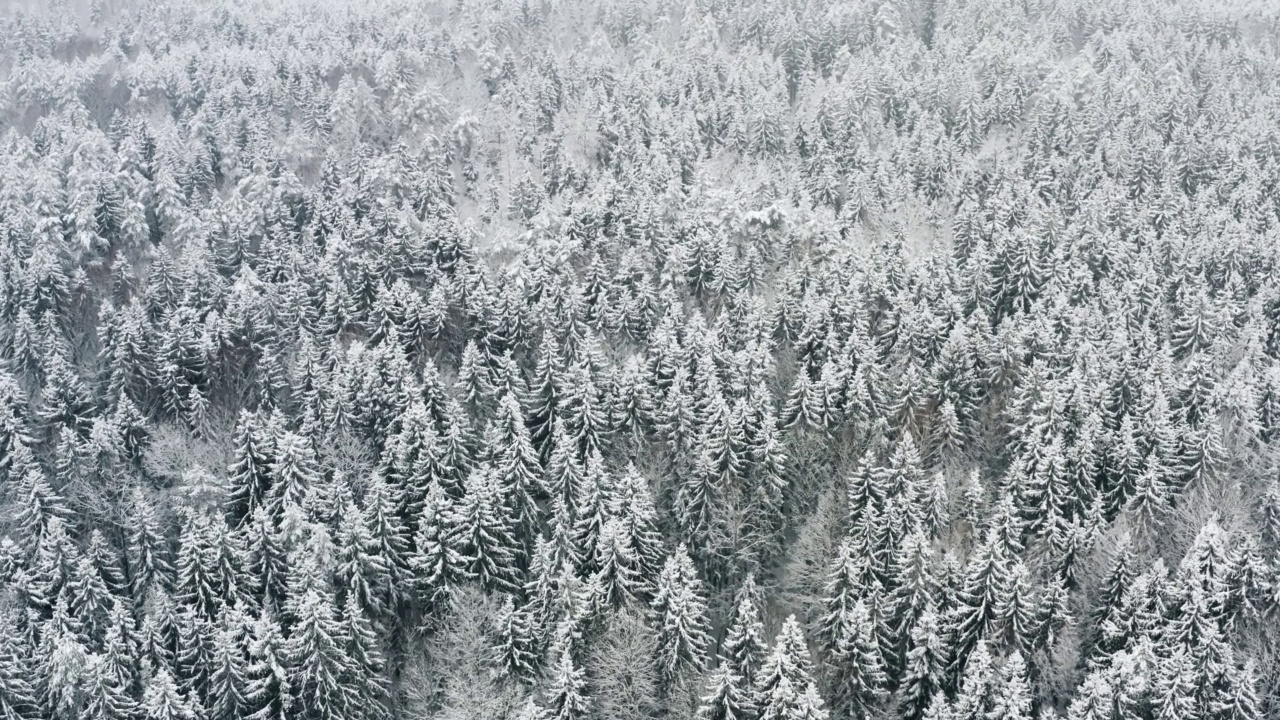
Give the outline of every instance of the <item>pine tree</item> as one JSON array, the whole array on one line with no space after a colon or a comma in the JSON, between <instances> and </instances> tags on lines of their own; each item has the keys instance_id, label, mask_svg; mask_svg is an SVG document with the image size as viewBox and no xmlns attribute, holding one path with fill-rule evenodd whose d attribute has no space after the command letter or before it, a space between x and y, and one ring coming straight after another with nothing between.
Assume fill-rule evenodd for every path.
<instances>
[{"instance_id":1,"label":"pine tree","mask_svg":"<svg viewBox=\"0 0 1280 720\"><path fill-rule=\"evenodd\" d=\"M1094 644L1100 644L1103 638L1100 629L1115 622L1126 592L1131 586L1137 575L1134 565L1137 561L1129 536L1124 536L1115 545L1113 553L1114 560L1111 568L1103 582L1101 595L1096 610L1093 614L1091 625L1099 630L1094 631ZM1114 652L1120 648L1103 645L1097 649L1107 653Z\"/></svg>"},{"instance_id":2,"label":"pine tree","mask_svg":"<svg viewBox=\"0 0 1280 720\"><path fill-rule=\"evenodd\" d=\"M81 716L87 720L124 720L133 716L136 709L135 703L128 695L125 689L113 675L103 656L96 654L90 654L86 662L83 676L85 701Z\"/></svg>"},{"instance_id":3,"label":"pine tree","mask_svg":"<svg viewBox=\"0 0 1280 720\"><path fill-rule=\"evenodd\" d=\"M246 590L263 605L277 605L284 600L287 571L284 540L268 510L260 505L241 526L240 532L245 553L243 566L245 575Z\"/></svg>"},{"instance_id":4,"label":"pine tree","mask_svg":"<svg viewBox=\"0 0 1280 720\"><path fill-rule=\"evenodd\" d=\"M264 612L250 622L248 642L250 661L247 667L248 681L246 695L252 710L248 717L258 720L268 720L288 717L293 708L293 683L297 681L294 667L290 660L290 646L283 636L277 618L268 612Z\"/></svg>"},{"instance_id":5,"label":"pine tree","mask_svg":"<svg viewBox=\"0 0 1280 720\"><path fill-rule=\"evenodd\" d=\"M710 642L706 617L706 607L697 573L685 547L681 545L669 556L658 579L656 590L651 606L655 624L658 628L659 666L664 678L670 681L685 671L700 672L704 666L706 653Z\"/></svg>"},{"instance_id":6,"label":"pine tree","mask_svg":"<svg viewBox=\"0 0 1280 720\"><path fill-rule=\"evenodd\" d=\"M906 535L892 564L896 568L897 584L889 596L886 610L892 618L893 629L901 642L908 638L910 630L923 612L933 606L936 598L937 580L934 576L935 569L932 549L924 533L917 531Z\"/></svg>"},{"instance_id":7,"label":"pine tree","mask_svg":"<svg viewBox=\"0 0 1280 720\"><path fill-rule=\"evenodd\" d=\"M764 628L759 609L760 593L753 576L749 574L737 594L737 603L720 649L723 663L729 665L735 674L739 675L747 687L751 687L768 651L764 636ZM744 701L749 710L752 697L748 696Z\"/></svg>"},{"instance_id":8,"label":"pine tree","mask_svg":"<svg viewBox=\"0 0 1280 720\"><path fill-rule=\"evenodd\" d=\"M393 490L375 474L366 484L360 516L372 542L370 547L374 571L370 577L371 602L362 602L361 606L367 609L375 616L390 616L399 609L407 594L402 588L409 573L409 540L407 530L396 511L398 501Z\"/></svg>"},{"instance_id":9,"label":"pine tree","mask_svg":"<svg viewBox=\"0 0 1280 720\"><path fill-rule=\"evenodd\" d=\"M68 600L69 608L78 620L85 635L95 642L101 640L107 625L109 611L112 603L110 591L99 574L91 558L82 555L74 565L73 570L62 589L62 596Z\"/></svg>"},{"instance_id":10,"label":"pine tree","mask_svg":"<svg viewBox=\"0 0 1280 720\"><path fill-rule=\"evenodd\" d=\"M705 539L710 535L713 512L718 503L723 502L717 491L717 478L711 451L703 446L696 446L690 450L695 459L692 467L680 477L674 500L674 510L686 543L693 543L698 546L705 545Z\"/></svg>"},{"instance_id":11,"label":"pine tree","mask_svg":"<svg viewBox=\"0 0 1280 720\"><path fill-rule=\"evenodd\" d=\"M55 522L62 526L71 517L64 500L51 486L45 473L25 451L14 456L14 467L24 467L14 493L20 502L15 520L15 529L20 542L32 553L49 532L51 524Z\"/></svg>"},{"instance_id":12,"label":"pine tree","mask_svg":"<svg viewBox=\"0 0 1280 720\"><path fill-rule=\"evenodd\" d=\"M628 465L616 482L608 499L608 511L611 516L619 520L626 542L635 552L639 578L642 582L658 572L663 560L663 540L657 528L658 517L648 480L632 465Z\"/></svg>"},{"instance_id":13,"label":"pine tree","mask_svg":"<svg viewBox=\"0 0 1280 720\"><path fill-rule=\"evenodd\" d=\"M616 608L625 601L635 597L641 588L642 576L638 557L630 544L626 526L619 518L609 518L602 527L596 547L592 565L597 568L596 578L604 594L603 599L606 604Z\"/></svg>"},{"instance_id":14,"label":"pine tree","mask_svg":"<svg viewBox=\"0 0 1280 720\"><path fill-rule=\"evenodd\" d=\"M463 577L467 560L459 544L458 521L454 503L439 485L433 485L427 492L412 551L407 560L419 598L430 607L438 605L452 584Z\"/></svg>"},{"instance_id":15,"label":"pine tree","mask_svg":"<svg viewBox=\"0 0 1280 720\"><path fill-rule=\"evenodd\" d=\"M497 641L495 649L500 666L505 673L524 682L532 682L537 670L539 644L535 624L534 609L528 605L517 607L512 596L506 596L495 620L497 631Z\"/></svg>"},{"instance_id":16,"label":"pine tree","mask_svg":"<svg viewBox=\"0 0 1280 720\"><path fill-rule=\"evenodd\" d=\"M835 619L831 627L833 642L831 650L833 706L855 718L864 718L883 694L888 681L873 616L865 601L859 600Z\"/></svg>"},{"instance_id":17,"label":"pine tree","mask_svg":"<svg viewBox=\"0 0 1280 720\"><path fill-rule=\"evenodd\" d=\"M180 540L177 567L178 582L175 588L177 599L199 616L205 618L215 617L224 600L217 564L216 534L212 526L213 520L205 514L190 511Z\"/></svg>"},{"instance_id":18,"label":"pine tree","mask_svg":"<svg viewBox=\"0 0 1280 720\"><path fill-rule=\"evenodd\" d=\"M463 398L470 406L474 407L493 398L493 389L491 385L488 370L482 362L482 355L474 340L469 340L464 348L459 366L457 383L461 390Z\"/></svg>"},{"instance_id":19,"label":"pine tree","mask_svg":"<svg viewBox=\"0 0 1280 720\"><path fill-rule=\"evenodd\" d=\"M1029 572L1024 563L1018 562L1012 566L1008 588L1008 595L1001 600L1001 605L997 610L997 614L1005 629L1006 642L1008 646L1024 652L1031 652L1040 628L1040 599L1033 595L1030 581Z\"/></svg>"},{"instance_id":20,"label":"pine tree","mask_svg":"<svg viewBox=\"0 0 1280 720\"><path fill-rule=\"evenodd\" d=\"M918 720L924 716L930 702L940 690L945 679L947 657L945 644L936 615L932 610L925 610L911 630L905 674L902 683L899 711L905 720Z\"/></svg>"},{"instance_id":21,"label":"pine tree","mask_svg":"<svg viewBox=\"0 0 1280 720\"><path fill-rule=\"evenodd\" d=\"M1160 662L1153 689L1156 717L1162 720L1177 720L1196 717L1198 708L1195 692L1196 687L1195 672L1192 659L1185 649L1179 648L1173 652L1172 656Z\"/></svg>"},{"instance_id":22,"label":"pine tree","mask_svg":"<svg viewBox=\"0 0 1280 720\"><path fill-rule=\"evenodd\" d=\"M837 649L845 639L844 634L851 610L865 595L869 573L861 554L855 550L855 545L847 539L842 541L835 554L825 587L825 611L819 623L825 649L833 655L838 653Z\"/></svg>"},{"instance_id":23,"label":"pine tree","mask_svg":"<svg viewBox=\"0 0 1280 720\"><path fill-rule=\"evenodd\" d=\"M466 575L478 580L483 587L503 591L514 591L517 574L517 550L508 522L509 513L504 504L491 469L483 466L472 470L468 476L464 494L458 506L453 528L444 542L453 546L463 559L463 568Z\"/></svg>"},{"instance_id":24,"label":"pine tree","mask_svg":"<svg viewBox=\"0 0 1280 720\"><path fill-rule=\"evenodd\" d=\"M749 686L740 675L735 672L731 664L725 662L715 669L708 678L706 693L700 699L696 716L697 720L742 720L752 716L751 700Z\"/></svg>"},{"instance_id":25,"label":"pine tree","mask_svg":"<svg viewBox=\"0 0 1280 720\"><path fill-rule=\"evenodd\" d=\"M1254 661L1250 660L1233 675L1230 689L1226 692L1222 698L1213 703L1210 710L1219 716L1233 720L1257 720L1263 717L1263 704L1257 693L1257 676Z\"/></svg>"},{"instance_id":26,"label":"pine tree","mask_svg":"<svg viewBox=\"0 0 1280 720\"><path fill-rule=\"evenodd\" d=\"M387 701L389 694L385 673L386 666L377 632L354 596L348 595L342 610L340 635L345 641L344 652L349 661L347 673L339 680L346 694L345 702L347 717L371 720L383 720L389 716Z\"/></svg>"},{"instance_id":27,"label":"pine tree","mask_svg":"<svg viewBox=\"0 0 1280 720\"><path fill-rule=\"evenodd\" d=\"M40 395L40 419L50 428L68 427L77 432L87 431L93 412L94 404L88 390L69 360L60 352L55 352L44 360L44 385Z\"/></svg>"},{"instance_id":28,"label":"pine tree","mask_svg":"<svg viewBox=\"0 0 1280 720\"><path fill-rule=\"evenodd\" d=\"M460 405L454 399L446 401L446 421L441 440L442 445L439 463L441 474L439 481L442 487L453 497L461 497L465 480L474 463L471 448L471 437L472 429L468 417Z\"/></svg>"},{"instance_id":29,"label":"pine tree","mask_svg":"<svg viewBox=\"0 0 1280 720\"><path fill-rule=\"evenodd\" d=\"M59 720L78 720L89 698L85 681L90 655L77 633L59 620L58 612L55 608L55 615L38 651L41 660L37 672L41 710L41 715Z\"/></svg>"},{"instance_id":30,"label":"pine tree","mask_svg":"<svg viewBox=\"0 0 1280 720\"><path fill-rule=\"evenodd\" d=\"M552 333L545 333L537 348L537 357L530 392L530 411L527 418L531 440L538 449L542 459L546 461L550 457L553 427L559 403L558 376L563 371L561 362L559 346Z\"/></svg>"},{"instance_id":31,"label":"pine tree","mask_svg":"<svg viewBox=\"0 0 1280 720\"><path fill-rule=\"evenodd\" d=\"M136 490L132 500L134 522L129 530L126 556L131 577L131 587L136 603L140 604L153 588L166 588L173 582L173 571L167 539L155 515L154 507L141 490Z\"/></svg>"},{"instance_id":32,"label":"pine tree","mask_svg":"<svg viewBox=\"0 0 1280 720\"><path fill-rule=\"evenodd\" d=\"M594 452L600 452L609 429L607 421L607 408L602 406L592 369L580 363L572 363L566 368L562 382L557 418L565 423L565 430L583 455L588 457Z\"/></svg>"},{"instance_id":33,"label":"pine tree","mask_svg":"<svg viewBox=\"0 0 1280 720\"><path fill-rule=\"evenodd\" d=\"M771 652L764 662L759 672L753 689L754 701L760 720L816 720L827 716L821 705L812 677L812 669L807 646L800 626L794 616L789 616L784 623Z\"/></svg>"},{"instance_id":34,"label":"pine tree","mask_svg":"<svg viewBox=\"0 0 1280 720\"><path fill-rule=\"evenodd\" d=\"M269 428L263 426L257 414L242 411L237 421L234 439L233 461L227 471L230 487L229 510L233 522L239 523L256 509L265 505L271 490L273 457L273 439L268 434Z\"/></svg>"},{"instance_id":35,"label":"pine tree","mask_svg":"<svg viewBox=\"0 0 1280 720\"><path fill-rule=\"evenodd\" d=\"M985 641L979 640L965 663L958 690L952 709L952 716L958 720L982 720L987 717L997 717L992 714L999 690L998 679L991 654Z\"/></svg>"},{"instance_id":36,"label":"pine tree","mask_svg":"<svg viewBox=\"0 0 1280 720\"><path fill-rule=\"evenodd\" d=\"M1020 652L1015 650L1000 669L998 686L991 701L992 708L986 716L1004 718L1011 720L1032 720L1032 692L1027 676L1027 667Z\"/></svg>"},{"instance_id":37,"label":"pine tree","mask_svg":"<svg viewBox=\"0 0 1280 720\"><path fill-rule=\"evenodd\" d=\"M141 656L155 667L174 668L176 663L175 650L178 640L175 602L165 590L156 590L148 596L142 609L143 613L138 636Z\"/></svg>"},{"instance_id":38,"label":"pine tree","mask_svg":"<svg viewBox=\"0 0 1280 720\"><path fill-rule=\"evenodd\" d=\"M310 440L303 436L289 431L283 431L275 442L275 457L271 464L271 486L267 504L273 517L279 521L290 507L301 508L308 489L319 483L321 475Z\"/></svg>"},{"instance_id":39,"label":"pine tree","mask_svg":"<svg viewBox=\"0 0 1280 720\"><path fill-rule=\"evenodd\" d=\"M1094 671L1087 676L1071 703L1067 715L1067 720L1112 720L1114 716L1114 692L1102 671Z\"/></svg>"},{"instance_id":40,"label":"pine tree","mask_svg":"<svg viewBox=\"0 0 1280 720\"><path fill-rule=\"evenodd\" d=\"M141 716L147 720L195 720L197 716L195 710L190 702L180 691L174 679L167 669L161 667L149 681L143 695L141 706Z\"/></svg>"},{"instance_id":41,"label":"pine tree","mask_svg":"<svg viewBox=\"0 0 1280 720\"><path fill-rule=\"evenodd\" d=\"M245 655L245 623L241 612L225 609L221 615L212 649L212 667L209 674L208 707L208 717L212 720L226 720L245 716L248 712L249 704L247 695L248 689L247 659ZM148 702L147 697L154 692L160 695L155 699L162 707L175 708L183 705L183 700L176 695L176 686L171 691L162 684L152 689L159 677L153 678L144 697L144 706ZM166 681L172 683L171 677Z\"/></svg>"},{"instance_id":42,"label":"pine tree","mask_svg":"<svg viewBox=\"0 0 1280 720\"><path fill-rule=\"evenodd\" d=\"M35 669L30 651L20 634L12 612L7 611L0 615L0 659L0 718L7 720L33 720L39 716Z\"/></svg>"},{"instance_id":43,"label":"pine tree","mask_svg":"<svg viewBox=\"0 0 1280 720\"><path fill-rule=\"evenodd\" d=\"M951 627L954 656L952 660L953 668L959 668L980 637L991 628L998 615L1000 608L1007 607L1013 580L1013 564L1007 541L1003 540L1000 527L994 526L988 530L985 540L975 550L969 561L959 593L960 602L954 610Z\"/></svg>"},{"instance_id":44,"label":"pine tree","mask_svg":"<svg viewBox=\"0 0 1280 720\"><path fill-rule=\"evenodd\" d=\"M334 585L340 600L351 596L363 607L375 608L384 613L388 608L382 603L381 588L390 581L383 577L387 570L377 552L372 534L363 521L362 513L348 497L339 514L338 528L334 538Z\"/></svg>"},{"instance_id":45,"label":"pine tree","mask_svg":"<svg viewBox=\"0 0 1280 720\"><path fill-rule=\"evenodd\" d=\"M175 675L184 691L192 698L193 703L207 696L213 668L213 644L216 639L217 629L212 619L198 614L189 607L179 603L174 614L174 625L176 633L174 664Z\"/></svg>"},{"instance_id":46,"label":"pine tree","mask_svg":"<svg viewBox=\"0 0 1280 720\"><path fill-rule=\"evenodd\" d=\"M6 371L0 370L0 480L14 482L21 478L24 471L30 462L14 461L21 457L31 458L31 447L35 441L27 422L26 398L16 379Z\"/></svg>"},{"instance_id":47,"label":"pine tree","mask_svg":"<svg viewBox=\"0 0 1280 720\"><path fill-rule=\"evenodd\" d=\"M549 685L545 693L543 704L543 720L580 720L586 717L589 709L589 699L586 694L587 684L585 673L576 665L569 647L565 646L560 651L549 672Z\"/></svg>"},{"instance_id":48,"label":"pine tree","mask_svg":"<svg viewBox=\"0 0 1280 720\"><path fill-rule=\"evenodd\" d=\"M294 623L284 650L285 660L292 679L293 701L297 708L309 718L344 718L348 712L347 693L342 681L351 671L351 661L345 651L346 639L331 596L322 585L305 579L310 573L297 574L298 582L291 582L287 607Z\"/></svg>"},{"instance_id":49,"label":"pine tree","mask_svg":"<svg viewBox=\"0 0 1280 720\"><path fill-rule=\"evenodd\" d=\"M453 480L446 467L444 442L436 429L436 423L424 402L415 398L397 420L398 431L389 439L383 453L381 474L387 477L387 493L397 500L397 512L406 526L411 528L431 483L448 483Z\"/></svg>"},{"instance_id":50,"label":"pine tree","mask_svg":"<svg viewBox=\"0 0 1280 720\"><path fill-rule=\"evenodd\" d=\"M494 469L498 482L504 489L504 494L510 498L516 515L516 527L521 529L520 537L526 537L538 524L537 498L546 496L547 492L542 483L542 472L538 456L527 429L524 414L514 394L508 393L500 400L493 438L488 442L493 452Z\"/></svg>"}]
</instances>

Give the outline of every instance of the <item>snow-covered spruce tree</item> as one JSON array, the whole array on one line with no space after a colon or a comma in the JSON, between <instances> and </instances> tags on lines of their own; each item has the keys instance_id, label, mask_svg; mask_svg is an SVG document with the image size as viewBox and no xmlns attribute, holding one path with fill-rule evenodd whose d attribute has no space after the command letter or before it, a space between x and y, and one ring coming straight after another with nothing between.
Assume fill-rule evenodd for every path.
<instances>
[{"instance_id":1,"label":"snow-covered spruce tree","mask_svg":"<svg viewBox=\"0 0 1280 720\"><path fill-rule=\"evenodd\" d=\"M772 720L821 720L828 716L812 676L812 665L803 631L793 615L786 619L770 653L764 661L757 675L753 690L757 718Z\"/></svg>"},{"instance_id":2,"label":"snow-covered spruce tree","mask_svg":"<svg viewBox=\"0 0 1280 720\"><path fill-rule=\"evenodd\" d=\"M658 634L658 663L664 679L671 681L684 672L700 672L704 668L710 643L707 624L705 601L702 596L702 587L695 567L685 547L681 545L669 556L658 578L651 608L654 624Z\"/></svg>"}]
</instances>

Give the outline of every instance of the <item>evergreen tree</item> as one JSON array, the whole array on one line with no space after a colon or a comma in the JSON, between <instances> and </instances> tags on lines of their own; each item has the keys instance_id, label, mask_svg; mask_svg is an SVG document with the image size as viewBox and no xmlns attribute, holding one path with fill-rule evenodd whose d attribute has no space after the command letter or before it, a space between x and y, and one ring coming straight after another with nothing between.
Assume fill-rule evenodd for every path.
<instances>
[{"instance_id":1,"label":"evergreen tree","mask_svg":"<svg viewBox=\"0 0 1280 720\"><path fill-rule=\"evenodd\" d=\"M1010 555L1007 541L1003 540L1000 527L990 527L984 541L975 550L969 561L959 593L959 603L951 613L952 663L953 668L959 668L982 635L992 627L1001 609L1010 606L1009 601L1015 576L1015 565Z\"/></svg>"},{"instance_id":2,"label":"evergreen tree","mask_svg":"<svg viewBox=\"0 0 1280 720\"><path fill-rule=\"evenodd\" d=\"M827 717L813 681L811 663L807 646L801 628L794 616L788 616L775 642L774 647L762 665L753 688L754 704L758 709L757 717L763 720L816 720Z\"/></svg>"},{"instance_id":3,"label":"evergreen tree","mask_svg":"<svg viewBox=\"0 0 1280 720\"><path fill-rule=\"evenodd\" d=\"M508 393L500 400L493 438L488 442L494 453L494 469L498 482L504 489L504 494L510 498L516 515L516 527L521 529L520 536L525 537L538 525L536 498L547 495L542 483L541 466L527 429L524 414L515 395Z\"/></svg>"},{"instance_id":4,"label":"evergreen tree","mask_svg":"<svg viewBox=\"0 0 1280 720\"><path fill-rule=\"evenodd\" d=\"M854 717L866 717L873 706L882 696L888 681L874 620L866 602L859 600L838 618L834 627L834 643L831 652L833 662L832 679L833 705Z\"/></svg>"},{"instance_id":5,"label":"evergreen tree","mask_svg":"<svg viewBox=\"0 0 1280 720\"><path fill-rule=\"evenodd\" d=\"M1068 720L1111 720L1114 716L1114 692L1102 671L1095 671L1087 676L1071 703L1067 716Z\"/></svg>"},{"instance_id":6,"label":"evergreen tree","mask_svg":"<svg viewBox=\"0 0 1280 720\"><path fill-rule=\"evenodd\" d=\"M78 635L58 614L66 612L61 608L56 608L38 652L41 658L36 677L41 681L38 689L41 709L41 715L59 720L72 720L80 717L88 701L87 672L90 655Z\"/></svg>"},{"instance_id":7,"label":"evergreen tree","mask_svg":"<svg viewBox=\"0 0 1280 720\"><path fill-rule=\"evenodd\" d=\"M345 652L346 638L331 597L322 584L306 578L311 573L299 572L297 582L290 582L290 596L287 602L288 612L295 620L284 650L284 659L292 679L293 706L307 718L346 718L348 694L343 681L351 671L351 660Z\"/></svg>"},{"instance_id":8,"label":"evergreen tree","mask_svg":"<svg viewBox=\"0 0 1280 720\"><path fill-rule=\"evenodd\" d=\"M387 571L376 551L372 534L363 522L362 513L351 500L347 499L339 514L339 525L335 535L334 570L334 582L336 593L343 598L352 597L363 607L374 607L384 612L388 609L383 605L379 589L389 582L382 577Z\"/></svg>"},{"instance_id":9,"label":"evergreen tree","mask_svg":"<svg viewBox=\"0 0 1280 720\"><path fill-rule=\"evenodd\" d=\"M0 636L0 718L7 720L33 720L39 716L35 668L30 652L19 633L13 614L5 611L0 617L4 629Z\"/></svg>"},{"instance_id":10,"label":"evergreen tree","mask_svg":"<svg viewBox=\"0 0 1280 720\"><path fill-rule=\"evenodd\" d=\"M985 641L979 640L965 663L951 715L959 720L980 720L986 717L993 717L1000 691L997 672Z\"/></svg>"},{"instance_id":11,"label":"evergreen tree","mask_svg":"<svg viewBox=\"0 0 1280 720\"><path fill-rule=\"evenodd\" d=\"M341 612L339 636L345 639L345 654L349 661L347 673L339 680L346 693L345 703L347 707L348 717L365 718L372 720L382 720L389 716L387 701L389 693L385 676L386 665L376 630L353 595L348 595Z\"/></svg>"},{"instance_id":12,"label":"evergreen tree","mask_svg":"<svg viewBox=\"0 0 1280 720\"><path fill-rule=\"evenodd\" d=\"M642 577L638 557L629 542L626 528L622 521L616 518L611 518L602 526L592 565L597 568L596 579L603 593L603 601L615 608L626 600L634 597L641 588Z\"/></svg>"},{"instance_id":13,"label":"evergreen tree","mask_svg":"<svg viewBox=\"0 0 1280 720\"><path fill-rule=\"evenodd\" d=\"M365 489L361 519L372 541L371 549L374 571L370 588L374 602L361 604L376 616L380 614L384 616L400 609L403 601L407 595L402 588L409 572L409 538L406 528L395 511L398 503L394 491L375 475L369 479Z\"/></svg>"},{"instance_id":14,"label":"evergreen tree","mask_svg":"<svg viewBox=\"0 0 1280 720\"><path fill-rule=\"evenodd\" d=\"M408 558L408 565L420 598L429 606L434 606L441 600L451 584L464 577L467 560L459 543L460 539L457 513L451 500L439 485L433 485L428 491L414 541L414 548Z\"/></svg>"},{"instance_id":15,"label":"evergreen tree","mask_svg":"<svg viewBox=\"0 0 1280 720\"><path fill-rule=\"evenodd\" d=\"M751 687L768 650L764 636L764 628L759 609L759 590L752 575L748 575L738 593L732 617L720 648L722 663L730 666L734 673L741 677L747 687ZM751 697L747 696L744 701L749 710Z\"/></svg>"},{"instance_id":16,"label":"evergreen tree","mask_svg":"<svg viewBox=\"0 0 1280 720\"><path fill-rule=\"evenodd\" d=\"M284 541L274 521L265 507L258 507L243 524L240 530L245 553L243 566L250 594L264 605L274 605L283 601L287 574Z\"/></svg>"},{"instance_id":17,"label":"evergreen tree","mask_svg":"<svg viewBox=\"0 0 1280 720\"><path fill-rule=\"evenodd\" d=\"M725 661L709 675L706 692L700 699L696 716L698 720L738 720L752 716L752 711L749 687L742 677L736 673L731 665Z\"/></svg>"},{"instance_id":18,"label":"evergreen tree","mask_svg":"<svg viewBox=\"0 0 1280 720\"><path fill-rule=\"evenodd\" d=\"M546 720L580 720L586 717L589 709L589 699L586 693L587 683L584 671L577 667L569 647L565 646L560 651L556 660L549 671L549 683L544 695L543 716Z\"/></svg>"},{"instance_id":19,"label":"evergreen tree","mask_svg":"<svg viewBox=\"0 0 1280 720\"><path fill-rule=\"evenodd\" d=\"M662 538L658 530L658 515L648 480L638 472L634 465L629 465L619 477L613 487L608 500L608 511L611 516L619 520L626 543L635 553L639 577L642 581L658 572L662 563L664 551Z\"/></svg>"},{"instance_id":20,"label":"evergreen tree","mask_svg":"<svg viewBox=\"0 0 1280 720\"><path fill-rule=\"evenodd\" d=\"M467 576L477 579L484 587L504 591L515 591L517 574L517 551L508 521L509 515L492 470L484 465L469 472L463 497L459 503L450 533L444 540L445 544L452 545L463 560L462 569Z\"/></svg>"},{"instance_id":21,"label":"evergreen tree","mask_svg":"<svg viewBox=\"0 0 1280 720\"><path fill-rule=\"evenodd\" d=\"M294 710L293 685L298 679L292 659L290 645L283 636L277 618L265 611L250 623L249 638L249 650L250 660L247 670L248 681L246 695L252 711L248 716L257 720L267 720L287 717Z\"/></svg>"},{"instance_id":22,"label":"evergreen tree","mask_svg":"<svg viewBox=\"0 0 1280 720\"><path fill-rule=\"evenodd\" d=\"M498 638L495 648L501 668L512 677L528 682L534 678L537 669L538 653L538 640L533 609L528 606L517 607L511 596L506 596L495 620Z\"/></svg>"},{"instance_id":23,"label":"evergreen tree","mask_svg":"<svg viewBox=\"0 0 1280 720\"><path fill-rule=\"evenodd\" d=\"M940 690L946 677L947 648L935 613L927 609L911 630L905 674L902 683L899 711L906 720L917 720L924 717L931 701Z\"/></svg>"},{"instance_id":24,"label":"evergreen tree","mask_svg":"<svg viewBox=\"0 0 1280 720\"><path fill-rule=\"evenodd\" d=\"M686 670L698 672L703 669L710 640L706 615L706 607L697 573L685 547L681 545L668 558L659 576L651 608L658 631L659 666L665 679L672 680Z\"/></svg>"},{"instance_id":25,"label":"evergreen tree","mask_svg":"<svg viewBox=\"0 0 1280 720\"><path fill-rule=\"evenodd\" d=\"M208 716L220 720L246 716L248 712L248 682L244 619L238 611L224 610L219 620L219 625L212 647L212 660L208 693ZM168 688L164 683L173 683L172 678L162 679L157 675L151 682L144 696L144 706L153 701L166 710L157 711L181 714L184 701L178 696L176 687Z\"/></svg>"},{"instance_id":26,"label":"evergreen tree","mask_svg":"<svg viewBox=\"0 0 1280 720\"><path fill-rule=\"evenodd\" d=\"M197 717L196 712L187 698L183 696L172 676L166 668L160 668L147 684L141 703L141 716L147 720L193 720Z\"/></svg>"},{"instance_id":27,"label":"evergreen tree","mask_svg":"<svg viewBox=\"0 0 1280 720\"><path fill-rule=\"evenodd\" d=\"M87 659L83 677L85 701L81 717L93 720L122 720L132 717L136 710L135 702L128 696L126 690L113 675L105 659L100 654L90 654Z\"/></svg>"},{"instance_id":28,"label":"evergreen tree","mask_svg":"<svg viewBox=\"0 0 1280 720\"><path fill-rule=\"evenodd\" d=\"M242 411L237 421L234 439L233 461L228 470L230 488L228 509L234 522L238 522L251 515L259 507L265 506L271 489L273 458L273 438L268 435L268 428L264 427L256 414Z\"/></svg>"},{"instance_id":29,"label":"evergreen tree","mask_svg":"<svg viewBox=\"0 0 1280 720\"><path fill-rule=\"evenodd\" d=\"M280 521L290 507L302 507L307 491L322 479L310 441L304 436L284 430L275 441L275 457L271 464L271 485L267 505L273 517Z\"/></svg>"}]
</instances>

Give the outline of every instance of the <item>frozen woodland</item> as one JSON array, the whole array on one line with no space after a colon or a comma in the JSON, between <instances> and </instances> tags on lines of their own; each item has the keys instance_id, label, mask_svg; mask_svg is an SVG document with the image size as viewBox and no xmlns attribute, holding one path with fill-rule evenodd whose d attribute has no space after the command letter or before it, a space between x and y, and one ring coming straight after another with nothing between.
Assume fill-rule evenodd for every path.
<instances>
[{"instance_id":1,"label":"frozen woodland","mask_svg":"<svg viewBox=\"0 0 1280 720\"><path fill-rule=\"evenodd\" d=\"M0 7L0 720L1260 720L1280 718L1280 2L1193 0L10 0Z\"/></svg>"}]
</instances>

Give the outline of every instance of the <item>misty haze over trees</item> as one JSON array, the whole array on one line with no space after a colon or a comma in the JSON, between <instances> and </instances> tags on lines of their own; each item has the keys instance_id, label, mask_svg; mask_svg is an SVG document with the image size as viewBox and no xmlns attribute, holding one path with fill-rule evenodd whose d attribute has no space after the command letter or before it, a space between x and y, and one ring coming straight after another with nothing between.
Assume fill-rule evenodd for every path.
<instances>
[{"instance_id":1,"label":"misty haze over trees","mask_svg":"<svg viewBox=\"0 0 1280 720\"><path fill-rule=\"evenodd\" d=\"M0 720L465 720L1262 720L1280 712L1280 5L1202 0L474 0L10 2L0 13Z\"/></svg>"}]
</instances>

